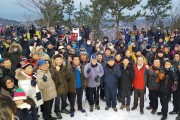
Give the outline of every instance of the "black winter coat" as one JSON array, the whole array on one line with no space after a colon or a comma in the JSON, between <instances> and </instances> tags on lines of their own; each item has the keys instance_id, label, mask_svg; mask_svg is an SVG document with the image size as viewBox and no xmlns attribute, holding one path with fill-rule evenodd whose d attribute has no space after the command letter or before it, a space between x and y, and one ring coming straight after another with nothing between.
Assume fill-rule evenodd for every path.
<instances>
[{"instance_id":1,"label":"black winter coat","mask_svg":"<svg viewBox=\"0 0 180 120\"><path fill-rule=\"evenodd\" d=\"M168 94L172 91L171 90L172 85L176 79L176 77L174 76L176 76L174 72L170 70L164 70L165 73L164 78L160 81L159 88L159 92L164 94Z\"/></svg>"},{"instance_id":2,"label":"black winter coat","mask_svg":"<svg viewBox=\"0 0 180 120\"><path fill-rule=\"evenodd\" d=\"M134 69L132 65L128 65L126 69L124 69L124 65L122 64L121 63L120 67L122 75L121 74L120 83L120 89L123 91L130 91L132 88L132 82L134 78L135 74Z\"/></svg>"},{"instance_id":3,"label":"black winter coat","mask_svg":"<svg viewBox=\"0 0 180 120\"><path fill-rule=\"evenodd\" d=\"M20 120L38 120L38 117L36 109L33 107L32 106L29 110L25 108L23 109L17 109L16 114L15 112L15 117L16 115L19 119Z\"/></svg>"}]
</instances>

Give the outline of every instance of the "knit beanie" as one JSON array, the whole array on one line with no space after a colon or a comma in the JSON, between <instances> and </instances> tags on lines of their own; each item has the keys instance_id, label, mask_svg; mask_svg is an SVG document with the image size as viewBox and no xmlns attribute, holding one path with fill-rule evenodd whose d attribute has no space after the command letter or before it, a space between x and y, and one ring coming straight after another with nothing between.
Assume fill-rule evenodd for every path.
<instances>
[{"instance_id":1,"label":"knit beanie","mask_svg":"<svg viewBox=\"0 0 180 120\"><path fill-rule=\"evenodd\" d=\"M20 100L26 100L27 98L26 93L20 88L19 88L15 90L14 94L13 101Z\"/></svg>"}]
</instances>

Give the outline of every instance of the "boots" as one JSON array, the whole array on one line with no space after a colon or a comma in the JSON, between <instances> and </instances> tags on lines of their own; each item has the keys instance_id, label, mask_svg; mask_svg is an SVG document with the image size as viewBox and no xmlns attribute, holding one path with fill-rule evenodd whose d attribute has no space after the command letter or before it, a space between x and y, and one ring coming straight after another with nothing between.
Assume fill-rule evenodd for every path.
<instances>
[{"instance_id":1,"label":"boots","mask_svg":"<svg viewBox=\"0 0 180 120\"><path fill-rule=\"evenodd\" d=\"M62 119L62 116L60 112L56 112L58 113L55 113L57 117L57 119Z\"/></svg>"},{"instance_id":2,"label":"boots","mask_svg":"<svg viewBox=\"0 0 180 120\"><path fill-rule=\"evenodd\" d=\"M95 105L95 109L100 110L100 106L99 105Z\"/></svg>"},{"instance_id":3,"label":"boots","mask_svg":"<svg viewBox=\"0 0 180 120\"><path fill-rule=\"evenodd\" d=\"M123 110L126 106L125 105L121 105L120 109Z\"/></svg>"},{"instance_id":4,"label":"boots","mask_svg":"<svg viewBox=\"0 0 180 120\"><path fill-rule=\"evenodd\" d=\"M128 106L126 106L126 110L129 112L130 111L130 107Z\"/></svg>"},{"instance_id":5,"label":"boots","mask_svg":"<svg viewBox=\"0 0 180 120\"><path fill-rule=\"evenodd\" d=\"M93 112L93 105L90 105L90 112Z\"/></svg>"}]
</instances>

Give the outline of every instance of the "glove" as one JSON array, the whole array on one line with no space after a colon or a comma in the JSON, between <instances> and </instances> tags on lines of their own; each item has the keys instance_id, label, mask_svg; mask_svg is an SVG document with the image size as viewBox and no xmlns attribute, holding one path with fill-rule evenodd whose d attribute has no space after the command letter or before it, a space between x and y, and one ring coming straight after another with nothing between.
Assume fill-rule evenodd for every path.
<instances>
[{"instance_id":1,"label":"glove","mask_svg":"<svg viewBox=\"0 0 180 120\"><path fill-rule=\"evenodd\" d=\"M47 76L44 75L42 79L43 79L44 82L47 82Z\"/></svg>"},{"instance_id":2,"label":"glove","mask_svg":"<svg viewBox=\"0 0 180 120\"><path fill-rule=\"evenodd\" d=\"M174 83L177 87L178 83L176 80Z\"/></svg>"},{"instance_id":3,"label":"glove","mask_svg":"<svg viewBox=\"0 0 180 120\"><path fill-rule=\"evenodd\" d=\"M97 75L94 79L96 83L98 81L99 77L99 75Z\"/></svg>"},{"instance_id":4,"label":"glove","mask_svg":"<svg viewBox=\"0 0 180 120\"><path fill-rule=\"evenodd\" d=\"M87 73L88 75L91 71L90 67L87 71Z\"/></svg>"},{"instance_id":5,"label":"glove","mask_svg":"<svg viewBox=\"0 0 180 120\"><path fill-rule=\"evenodd\" d=\"M36 80L31 80L31 86L36 86L37 82Z\"/></svg>"}]
</instances>

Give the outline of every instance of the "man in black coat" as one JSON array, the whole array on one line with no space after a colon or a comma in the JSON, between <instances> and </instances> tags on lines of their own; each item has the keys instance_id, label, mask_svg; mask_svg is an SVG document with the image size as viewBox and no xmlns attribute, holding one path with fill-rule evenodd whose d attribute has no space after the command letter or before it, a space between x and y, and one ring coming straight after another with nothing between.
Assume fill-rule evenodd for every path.
<instances>
[{"instance_id":1,"label":"man in black coat","mask_svg":"<svg viewBox=\"0 0 180 120\"><path fill-rule=\"evenodd\" d=\"M130 103L130 99L132 86L132 82L134 78L134 73L135 75L134 71L133 66L130 62L128 57L124 57L122 61L122 65L121 63L120 67L122 75L120 79L120 86L121 92L122 104L120 108L122 111L126 106L126 110L129 111L130 111L130 106L129 108ZM127 102L125 104L125 98L127 98Z\"/></svg>"}]
</instances>

